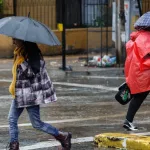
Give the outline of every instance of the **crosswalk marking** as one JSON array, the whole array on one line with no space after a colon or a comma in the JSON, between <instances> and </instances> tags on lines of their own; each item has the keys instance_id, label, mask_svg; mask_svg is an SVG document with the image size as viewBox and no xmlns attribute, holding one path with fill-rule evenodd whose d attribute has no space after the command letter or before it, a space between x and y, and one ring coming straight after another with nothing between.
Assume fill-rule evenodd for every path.
<instances>
[{"instance_id":1,"label":"crosswalk marking","mask_svg":"<svg viewBox=\"0 0 150 150\"><path fill-rule=\"evenodd\" d=\"M60 145L60 143L54 140L49 141L41 142L27 146L20 147L20 150L33 150L43 148L48 148L58 146ZM71 142L73 144L79 143L92 142L94 141L94 137L82 137L80 138L72 139ZM4 148L3 150L5 150Z\"/></svg>"},{"instance_id":2,"label":"crosswalk marking","mask_svg":"<svg viewBox=\"0 0 150 150\"><path fill-rule=\"evenodd\" d=\"M43 121L50 124L66 123L73 122L87 121L90 120L88 121L92 120L96 120L102 118L100 117L90 117L88 118L83 118L71 119L59 120L47 121ZM21 124L18 124L19 127L25 127L32 126L31 123L25 123ZM0 128L7 128L10 126L8 125L0 125Z\"/></svg>"},{"instance_id":3,"label":"crosswalk marking","mask_svg":"<svg viewBox=\"0 0 150 150\"><path fill-rule=\"evenodd\" d=\"M100 79L125 79L125 77L121 76L75 76L78 77L87 78Z\"/></svg>"},{"instance_id":4,"label":"crosswalk marking","mask_svg":"<svg viewBox=\"0 0 150 150\"><path fill-rule=\"evenodd\" d=\"M12 69L0 69L0 72L8 71L12 71Z\"/></svg>"},{"instance_id":5,"label":"crosswalk marking","mask_svg":"<svg viewBox=\"0 0 150 150\"><path fill-rule=\"evenodd\" d=\"M54 85L62 85L76 87L89 88L98 89L102 89L108 91L118 91L118 87L112 87L100 85L95 85L83 84L73 83L59 82L53 82ZM12 82L12 80L10 79L0 79L0 82Z\"/></svg>"},{"instance_id":6,"label":"crosswalk marking","mask_svg":"<svg viewBox=\"0 0 150 150\"><path fill-rule=\"evenodd\" d=\"M134 135L145 136L149 136L150 134L150 132L143 132L141 133L134 133Z\"/></svg>"},{"instance_id":7,"label":"crosswalk marking","mask_svg":"<svg viewBox=\"0 0 150 150\"><path fill-rule=\"evenodd\" d=\"M106 119L106 120L105 121L105 123L98 124L101 125L108 125L109 123L107 124L107 121L108 118L109 121L109 118L113 118L120 117L125 115L125 113L119 113L121 114L113 115L115 114L107 116L107 118L106 117L106 116L88 117L90 118L82 118L68 119L60 120L44 121L45 122L51 124L66 123L79 122L86 121L99 120L97 119ZM31 123L21 123L23 124L18 124L19 127L26 127L31 126ZM150 121L148 120L146 121L138 121L138 124L141 124L150 123ZM117 125L119 125L123 122L114 122L116 123L111 123L112 126ZM7 128L10 126L8 125L0 125L0 128ZM150 112L148 111L144 111L146 112L140 112L137 114L145 114Z\"/></svg>"},{"instance_id":8,"label":"crosswalk marking","mask_svg":"<svg viewBox=\"0 0 150 150\"><path fill-rule=\"evenodd\" d=\"M82 84L73 83L59 82L52 82L56 85L63 85L68 86L79 87L90 88L97 89L101 89L109 91L118 91L118 87L112 87L100 85L96 85Z\"/></svg>"}]
</instances>

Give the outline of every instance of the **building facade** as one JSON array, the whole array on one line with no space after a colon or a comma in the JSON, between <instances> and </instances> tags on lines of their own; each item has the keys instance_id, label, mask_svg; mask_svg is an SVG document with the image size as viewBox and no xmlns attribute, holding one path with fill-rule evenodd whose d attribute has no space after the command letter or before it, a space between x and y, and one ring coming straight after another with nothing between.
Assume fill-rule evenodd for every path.
<instances>
[{"instance_id":1,"label":"building facade","mask_svg":"<svg viewBox=\"0 0 150 150\"><path fill-rule=\"evenodd\" d=\"M87 50L97 50L102 49L106 50L106 54L114 45L112 38L112 33L114 32L112 29L112 3L116 0L65 0L66 4L65 5L66 9L65 13L66 31L66 51L72 51L77 50L75 51L82 52ZM62 0L0 0L0 17L12 16L16 15L17 16L27 16L29 12L31 17L45 24L51 28L55 33L61 42L61 31L59 31L57 25L62 22ZM44 45L39 45L41 48L44 55L50 55L61 54L61 46L57 47L51 47ZM5 43L8 43L5 49L8 49L8 51L13 48L12 46L11 39L0 35L0 42L3 43L3 46L0 46L0 50L4 48ZM142 3L143 12L147 12L150 8L150 4L149 0L143 0ZM7 53L8 57L12 55L12 49L10 53L11 54ZM1 57L5 56L5 54L0 54Z\"/></svg>"}]
</instances>

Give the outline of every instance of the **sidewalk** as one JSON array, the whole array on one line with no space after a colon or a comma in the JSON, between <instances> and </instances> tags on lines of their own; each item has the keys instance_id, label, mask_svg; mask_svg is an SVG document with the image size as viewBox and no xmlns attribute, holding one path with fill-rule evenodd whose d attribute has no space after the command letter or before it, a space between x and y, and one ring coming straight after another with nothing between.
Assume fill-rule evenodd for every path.
<instances>
[{"instance_id":1,"label":"sidewalk","mask_svg":"<svg viewBox=\"0 0 150 150\"><path fill-rule=\"evenodd\" d=\"M99 147L106 147L119 148L124 150L128 149L135 150L150 150L150 137L148 136L143 136L136 134L138 135L134 134L130 134L114 133L104 133L102 134L96 135L94 140L95 144Z\"/></svg>"},{"instance_id":2,"label":"sidewalk","mask_svg":"<svg viewBox=\"0 0 150 150\"><path fill-rule=\"evenodd\" d=\"M85 75L88 75L89 73L96 72L100 72L102 70L120 70L121 74L123 74L123 69L125 68L121 67L96 67L85 66L86 62L86 60L87 56L85 55L74 55L76 56L68 55L70 56L66 56L66 67L69 66L72 68L72 72L75 73L81 73ZM59 69L59 67L62 67L62 56L54 56L50 57L44 57L44 58L47 62L47 64L49 64L52 70L53 69L57 69L55 68ZM69 71L64 71L67 73L71 74L71 72Z\"/></svg>"}]
</instances>

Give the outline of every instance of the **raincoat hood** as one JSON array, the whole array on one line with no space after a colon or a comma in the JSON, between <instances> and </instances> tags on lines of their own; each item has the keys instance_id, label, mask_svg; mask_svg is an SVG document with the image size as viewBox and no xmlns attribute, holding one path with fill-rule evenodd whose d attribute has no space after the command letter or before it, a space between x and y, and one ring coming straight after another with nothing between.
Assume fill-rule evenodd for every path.
<instances>
[{"instance_id":1,"label":"raincoat hood","mask_svg":"<svg viewBox=\"0 0 150 150\"><path fill-rule=\"evenodd\" d=\"M132 32L130 36L130 39L134 42L138 36L139 36L140 32Z\"/></svg>"},{"instance_id":2,"label":"raincoat hood","mask_svg":"<svg viewBox=\"0 0 150 150\"><path fill-rule=\"evenodd\" d=\"M125 65L125 73L126 81L128 85L130 88L132 94L140 93L142 92L149 91L150 89L150 50L150 32L148 31L139 31L131 33L130 38L126 45L126 49L127 55Z\"/></svg>"}]
</instances>

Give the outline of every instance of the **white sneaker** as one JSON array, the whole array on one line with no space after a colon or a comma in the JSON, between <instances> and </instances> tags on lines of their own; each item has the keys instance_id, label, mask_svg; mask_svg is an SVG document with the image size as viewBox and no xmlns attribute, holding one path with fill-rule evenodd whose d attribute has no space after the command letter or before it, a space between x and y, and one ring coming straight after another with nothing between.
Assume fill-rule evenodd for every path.
<instances>
[{"instance_id":1,"label":"white sneaker","mask_svg":"<svg viewBox=\"0 0 150 150\"><path fill-rule=\"evenodd\" d=\"M124 128L130 131L137 131L139 129L137 127L133 125L134 124L130 122L126 119L123 125Z\"/></svg>"}]
</instances>

